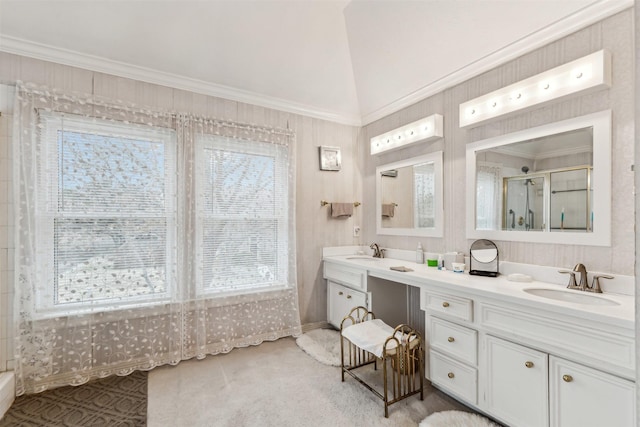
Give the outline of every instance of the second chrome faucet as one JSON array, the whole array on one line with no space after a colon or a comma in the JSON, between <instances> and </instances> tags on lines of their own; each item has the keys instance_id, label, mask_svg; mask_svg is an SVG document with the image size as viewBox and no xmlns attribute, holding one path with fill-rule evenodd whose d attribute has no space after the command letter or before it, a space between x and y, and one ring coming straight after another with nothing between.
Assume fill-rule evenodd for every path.
<instances>
[{"instance_id":1,"label":"second chrome faucet","mask_svg":"<svg viewBox=\"0 0 640 427\"><path fill-rule=\"evenodd\" d=\"M575 265L572 271L566 270L559 270L559 273L570 274L570 279L567 288L572 289L577 289L583 291L598 293L602 293L599 278L613 279L613 276L601 274L594 275L593 280L591 285L588 285L587 271L585 265L581 263ZM580 273L580 280L579 285L576 281L576 273Z\"/></svg>"},{"instance_id":2,"label":"second chrome faucet","mask_svg":"<svg viewBox=\"0 0 640 427\"><path fill-rule=\"evenodd\" d=\"M373 257L376 258L384 258L384 253L385 249L380 249L377 243L372 243L370 246L370 248L374 250Z\"/></svg>"}]
</instances>

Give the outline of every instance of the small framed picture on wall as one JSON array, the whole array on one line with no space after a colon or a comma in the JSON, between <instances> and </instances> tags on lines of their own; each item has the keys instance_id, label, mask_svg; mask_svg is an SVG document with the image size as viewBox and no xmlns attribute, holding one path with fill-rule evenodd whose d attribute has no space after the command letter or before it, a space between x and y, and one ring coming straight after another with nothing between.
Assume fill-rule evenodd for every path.
<instances>
[{"instance_id":1,"label":"small framed picture on wall","mask_svg":"<svg viewBox=\"0 0 640 427\"><path fill-rule=\"evenodd\" d=\"M319 149L320 169L328 171L339 171L341 168L341 153L339 147L324 146L320 146Z\"/></svg>"}]
</instances>

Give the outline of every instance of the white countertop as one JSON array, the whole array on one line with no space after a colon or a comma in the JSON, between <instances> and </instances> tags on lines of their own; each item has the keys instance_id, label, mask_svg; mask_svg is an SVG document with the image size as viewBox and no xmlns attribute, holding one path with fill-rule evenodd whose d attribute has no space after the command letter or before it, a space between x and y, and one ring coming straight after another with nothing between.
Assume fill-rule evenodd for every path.
<instances>
[{"instance_id":1,"label":"white countertop","mask_svg":"<svg viewBox=\"0 0 640 427\"><path fill-rule=\"evenodd\" d=\"M609 299L620 304L610 306L572 303L533 295L523 291L528 288L539 288L557 290L566 290L565 286L541 281L523 282L510 282L504 274L494 278L468 275L468 272L458 273L451 271L442 271L435 268L409 261L390 258L366 258L354 254L349 255L336 255L324 256L323 260L337 263L354 268L366 270L368 275L417 287L436 286L442 291L449 289L473 295L488 297L529 307L576 317L628 329L630 336L635 336L635 296L612 293L595 294L588 292L583 293L591 296ZM404 266L414 271L408 272L400 272L389 269L393 267ZM578 290L567 290L569 292L583 292Z\"/></svg>"}]
</instances>

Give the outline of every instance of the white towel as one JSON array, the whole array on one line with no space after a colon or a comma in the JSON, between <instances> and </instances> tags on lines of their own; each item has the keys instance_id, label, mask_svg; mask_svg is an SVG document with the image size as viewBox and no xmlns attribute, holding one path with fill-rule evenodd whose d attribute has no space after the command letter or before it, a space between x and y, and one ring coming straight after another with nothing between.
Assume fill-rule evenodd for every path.
<instances>
[{"instance_id":1,"label":"white towel","mask_svg":"<svg viewBox=\"0 0 640 427\"><path fill-rule=\"evenodd\" d=\"M382 352L385 341L393 335L394 329L379 319L374 319L349 326L342 330L342 335L352 343L358 347L375 355L379 358L382 357ZM388 344L387 350L397 347L396 346L395 340Z\"/></svg>"}]
</instances>

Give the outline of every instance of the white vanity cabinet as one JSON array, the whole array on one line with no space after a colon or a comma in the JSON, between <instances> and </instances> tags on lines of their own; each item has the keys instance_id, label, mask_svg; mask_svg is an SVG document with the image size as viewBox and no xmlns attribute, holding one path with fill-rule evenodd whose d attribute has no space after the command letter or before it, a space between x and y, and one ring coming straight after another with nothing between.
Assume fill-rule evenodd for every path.
<instances>
[{"instance_id":1,"label":"white vanity cabinet","mask_svg":"<svg viewBox=\"0 0 640 427\"><path fill-rule=\"evenodd\" d=\"M367 275L365 270L352 268L333 263L323 262L324 276L327 281L327 314L328 322L333 326L339 329L343 318L349 313L351 309L357 306L363 306L370 310L371 308L371 301L370 294L367 290Z\"/></svg>"},{"instance_id":2,"label":"white vanity cabinet","mask_svg":"<svg viewBox=\"0 0 640 427\"><path fill-rule=\"evenodd\" d=\"M548 422L549 405L548 400L548 358L547 354L491 336L487 336L485 341L486 347L486 383L484 389L484 404L486 412L499 418L512 426L531 427L546 426Z\"/></svg>"},{"instance_id":3,"label":"white vanity cabinet","mask_svg":"<svg viewBox=\"0 0 640 427\"><path fill-rule=\"evenodd\" d=\"M343 318L349 313L351 309L357 306L363 306L369 308L367 294L364 292L358 291L329 280L327 283L328 289L328 304L327 308L328 312L328 319L329 323L339 329Z\"/></svg>"},{"instance_id":4,"label":"white vanity cabinet","mask_svg":"<svg viewBox=\"0 0 640 427\"><path fill-rule=\"evenodd\" d=\"M517 306L484 296L473 296L460 292L442 292L440 287L422 289L421 306L426 314L429 378L435 386L507 425L520 427L635 426L635 383L629 379L634 375L634 344L633 331L592 321L530 308L525 305Z\"/></svg>"},{"instance_id":5,"label":"white vanity cabinet","mask_svg":"<svg viewBox=\"0 0 640 427\"><path fill-rule=\"evenodd\" d=\"M398 292L392 282L420 288L420 308L425 313L425 374L433 385L470 406L508 426L516 427L633 427L636 423L634 298L630 295L610 293L601 297L609 303L601 305L586 305L573 302L547 302L526 292L531 286L562 293L562 288L540 282L534 285L510 282L503 278L483 278L434 270L424 266L411 266L414 271L401 273L391 270L392 266L402 265L403 261L395 259L371 260L346 255L325 258L324 275L328 284L328 317L332 325L339 328L343 318L354 306L361 305L377 313L376 304L386 305L399 311L401 303L390 298ZM416 320L419 310L413 310L411 320Z\"/></svg>"},{"instance_id":6,"label":"white vanity cabinet","mask_svg":"<svg viewBox=\"0 0 640 427\"><path fill-rule=\"evenodd\" d=\"M429 377L432 383L449 392L464 401L472 405L477 405L478 374L477 369L477 331L469 326L473 324L473 301L468 298L452 295L447 293L427 292L422 294L421 305L429 314L426 319L427 340L429 351L429 357L427 362Z\"/></svg>"},{"instance_id":7,"label":"white vanity cabinet","mask_svg":"<svg viewBox=\"0 0 640 427\"><path fill-rule=\"evenodd\" d=\"M550 427L572 426L589 427L612 426L636 426L635 413L632 409L635 404L635 383L567 360L551 356L550 361Z\"/></svg>"}]
</instances>

